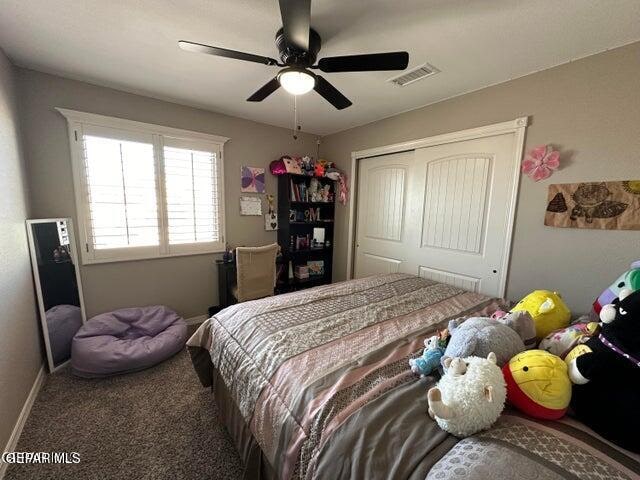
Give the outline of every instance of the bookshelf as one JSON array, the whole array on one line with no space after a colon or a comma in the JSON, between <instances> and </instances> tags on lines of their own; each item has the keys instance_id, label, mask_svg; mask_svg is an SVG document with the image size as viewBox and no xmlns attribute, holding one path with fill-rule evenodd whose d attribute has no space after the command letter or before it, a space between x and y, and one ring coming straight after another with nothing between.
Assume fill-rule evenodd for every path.
<instances>
[{"instance_id":1,"label":"bookshelf","mask_svg":"<svg viewBox=\"0 0 640 480\"><path fill-rule=\"evenodd\" d=\"M287 290L297 290L331 283L334 240L335 200L335 182L327 178L285 174L278 177L278 242L282 249L284 267L278 278L279 285ZM289 278L289 263L295 273L297 266L311 266L308 279ZM312 179L313 183L326 190L330 197L331 201L319 201L311 196ZM312 239L321 237L319 230L323 230L324 242L315 245ZM313 270L318 271L319 262L322 262L322 274L312 274Z\"/></svg>"}]
</instances>

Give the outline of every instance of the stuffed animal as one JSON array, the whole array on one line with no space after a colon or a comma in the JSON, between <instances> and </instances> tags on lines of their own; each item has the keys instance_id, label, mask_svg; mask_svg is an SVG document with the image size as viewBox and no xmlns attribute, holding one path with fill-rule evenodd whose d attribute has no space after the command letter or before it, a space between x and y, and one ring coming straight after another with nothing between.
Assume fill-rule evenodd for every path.
<instances>
[{"instance_id":1,"label":"stuffed animal","mask_svg":"<svg viewBox=\"0 0 640 480\"><path fill-rule=\"evenodd\" d=\"M300 160L302 174L308 176L313 176L314 174L315 166L315 162L312 157L307 156L303 156Z\"/></svg>"},{"instance_id":2,"label":"stuffed animal","mask_svg":"<svg viewBox=\"0 0 640 480\"><path fill-rule=\"evenodd\" d=\"M502 310L496 310L490 317L490 318L495 319L501 319L507 316L509 312L506 312Z\"/></svg>"},{"instance_id":3,"label":"stuffed animal","mask_svg":"<svg viewBox=\"0 0 640 480\"><path fill-rule=\"evenodd\" d=\"M281 157L280 159L272 161L269 166L271 174L275 175L276 176L283 175L287 173L287 170L283 158L285 158L286 157Z\"/></svg>"},{"instance_id":4,"label":"stuffed animal","mask_svg":"<svg viewBox=\"0 0 640 480\"><path fill-rule=\"evenodd\" d=\"M321 200L319 201L325 202L329 202L331 201L330 190L330 185L323 185L325 186L320 189Z\"/></svg>"},{"instance_id":5,"label":"stuffed animal","mask_svg":"<svg viewBox=\"0 0 640 480\"><path fill-rule=\"evenodd\" d=\"M511 312L518 311L528 311L534 320L538 341L542 339L555 330L566 327L569 323L571 316L571 312L563 301L558 293L546 290L536 290L523 298L516 306L511 309Z\"/></svg>"},{"instance_id":6,"label":"stuffed animal","mask_svg":"<svg viewBox=\"0 0 640 480\"><path fill-rule=\"evenodd\" d=\"M592 336L597 333L599 326L597 322L580 323L579 321L563 329L552 332L541 341L538 348L547 351L564 359L567 355L576 345L584 343Z\"/></svg>"},{"instance_id":7,"label":"stuffed animal","mask_svg":"<svg viewBox=\"0 0 640 480\"><path fill-rule=\"evenodd\" d=\"M444 352L444 349L448 335L445 330L439 335L435 335L424 340L425 348L421 357L409 360L409 364L412 372L419 374L421 378L428 375L438 368L440 364L440 360Z\"/></svg>"},{"instance_id":8,"label":"stuffed animal","mask_svg":"<svg viewBox=\"0 0 640 480\"><path fill-rule=\"evenodd\" d=\"M339 186L339 195L338 199L340 203L344 205L348 202L349 196L349 188L347 180L347 176L345 172L341 172L338 178Z\"/></svg>"},{"instance_id":9,"label":"stuffed animal","mask_svg":"<svg viewBox=\"0 0 640 480\"><path fill-rule=\"evenodd\" d=\"M486 359L478 357L454 358L447 361L447 369L437 385L428 391L429 414L443 430L460 437L465 437L477 432L488 428L496 421L503 409L506 395L504 379L499 368L496 364L496 357L494 353L490 352Z\"/></svg>"},{"instance_id":10,"label":"stuffed animal","mask_svg":"<svg viewBox=\"0 0 640 480\"><path fill-rule=\"evenodd\" d=\"M566 363L559 357L543 350L530 350L517 355L502 368L507 387L507 401L523 412L533 417L543 419L559 419L566 413L571 397L571 382L568 375Z\"/></svg>"},{"instance_id":11,"label":"stuffed animal","mask_svg":"<svg viewBox=\"0 0 640 480\"><path fill-rule=\"evenodd\" d=\"M640 401L640 290L632 292L624 287L615 303L603 306L599 316L603 324L600 333L582 345L583 354L578 353L569 363L569 376L574 383L572 407L576 415L582 422L607 439L636 453L640 453L640 416L637 411Z\"/></svg>"},{"instance_id":12,"label":"stuffed animal","mask_svg":"<svg viewBox=\"0 0 640 480\"><path fill-rule=\"evenodd\" d=\"M320 183L316 178L311 178L309 186L310 200L313 202L318 202L322 201L322 192L321 194L322 187Z\"/></svg>"},{"instance_id":13,"label":"stuffed animal","mask_svg":"<svg viewBox=\"0 0 640 480\"><path fill-rule=\"evenodd\" d=\"M625 272L619 277L604 291L600 295L593 304L593 309L595 316L599 315L603 305L610 304L619 297L620 291L624 288L630 289L632 291L640 290L640 260L636 260L631 265L629 270Z\"/></svg>"},{"instance_id":14,"label":"stuffed animal","mask_svg":"<svg viewBox=\"0 0 640 480\"><path fill-rule=\"evenodd\" d=\"M282 159L285 165L286 173L295 174L299 175L302 174L301 159L298 157L283 156Z\"/></svg>"},{"instance_id":15,"label":"stuffed animal","mask_svg":"<svg viewBox=\"0 0 640 480\"><path fill-rule=\"evenodd\" d=\"M341 174L341 171L337 169L334 167L329 167L325 168L325 176L330 179L336 181L338 181Z\"/></svg>"},{"instance_id":16,"label":"stuffed animal","mask_svg":"<svg viewBox=\"0 0 640 480\"><path fill-rule=\"evenodd\" d=\"M323 160L318 161L322 162L323 172L325 177L337 182L339 187L337 191L339 192L337 196L338 201L344 205L347 203L349 195L349 188L346 173L343 172L336 168L334 162L327 162Z\"/></svg>"},{"instance_id":17,"label":"stuffed animal","mask_svg":"<svg viewBox=\"0 0 640 480\"><path fill-rule=\"evenodd\" d=\"M495 353L497 360L497 364L500 368L509 361L516 354L526 349L525 343L535 342L535 327L531 317L526 311L511 313L500 319L496 319L480 317L473 317L466 320L461 319L451 320L448 327L451 336L441 361L444 366L445 358L475 356L486 357L490 351Z\"/></svg>"}]
</instances>

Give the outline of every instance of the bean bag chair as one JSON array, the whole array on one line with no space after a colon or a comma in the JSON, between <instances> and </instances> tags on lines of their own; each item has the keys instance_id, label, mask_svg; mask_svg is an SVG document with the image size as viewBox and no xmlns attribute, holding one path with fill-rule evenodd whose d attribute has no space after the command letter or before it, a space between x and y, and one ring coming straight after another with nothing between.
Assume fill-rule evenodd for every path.
<instances>
[{"instance_id":1,"label":"bean bag chair","mask_svg":"<svg viewBox=\"0 0 640 480\"><path fill-rule=\"evenodd\" d=\"M79 377L96 378L137 371L148 368L174 355L184 347L187 337L187 327L183 319L170 309L164 306L151 306L136 308L128 308L98 315L86 322L75 335L72 344L72 372Z\"/></svg>"},{"instance_id":2,"label":"bean bag chair","mask_svg":"<svg viewBox=\"0 0 640 480\"><path fill-rule=\"evenodd\" d=\"M82 326L82 315L81 310L78 306L62 304L53 307L45 312L50 347L54 365L58 365L68 360L71 354L71 347L73 338L76 333Z\"/></svg>"}]
</instances>

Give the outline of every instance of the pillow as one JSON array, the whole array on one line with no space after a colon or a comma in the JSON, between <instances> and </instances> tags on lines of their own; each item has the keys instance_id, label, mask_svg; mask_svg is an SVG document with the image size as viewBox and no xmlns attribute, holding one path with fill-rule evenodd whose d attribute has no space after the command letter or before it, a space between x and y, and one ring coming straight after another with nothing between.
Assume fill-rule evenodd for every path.
<instances>
[{"instance_id":1,"label":"pillow","mask_svg":"<svg viewBox=\"0 0 640 480\"><path fill-rule=\"evenodd\" d=\"M564 328L552 332L541 341L538 348L546 351L563 359L578 344L584 343L597 332L598 326L598 322L583 323L579 322Z\"/></svg>"}]
</instances>

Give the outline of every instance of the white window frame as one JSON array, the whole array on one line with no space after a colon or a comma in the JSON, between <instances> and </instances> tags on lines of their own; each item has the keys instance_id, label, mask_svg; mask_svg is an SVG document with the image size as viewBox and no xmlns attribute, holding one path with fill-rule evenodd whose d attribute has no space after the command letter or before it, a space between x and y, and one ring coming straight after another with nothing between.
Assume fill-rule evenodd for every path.
<instances>
[{"instance_id":1,"label":"white window frame","mask_svg":"<svg viewBox=\"0 0 640 480\"><path fill-rule=\"evenodd\" d=\"M79 247L83 264L104 263L223 252L225 248L226 231L225 226L224 167L223 146L230 138L220 136L95 114L60 108L55 108L67 119L77 218L77 232L80 237ZM89 215L88 190L83 153L83 141L84 131L86 127L106 130L112 129L125 133L130 133L132 138L149 137L152 141L154 152L156 183L156 197L158 205L159 246L135 246L107 249L94 249L91 234L91 220ZM164 138L170 138L172 143L184 142L186 148L201 148L215 153L219 171L218 180L220 237L219 241L169 245L168 239L164 168L161 158L164 145ZM124 140L128 138L113 136Z\"/></svg>"}]
</instances>

